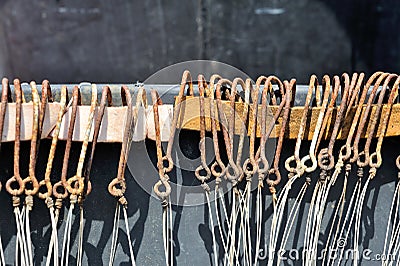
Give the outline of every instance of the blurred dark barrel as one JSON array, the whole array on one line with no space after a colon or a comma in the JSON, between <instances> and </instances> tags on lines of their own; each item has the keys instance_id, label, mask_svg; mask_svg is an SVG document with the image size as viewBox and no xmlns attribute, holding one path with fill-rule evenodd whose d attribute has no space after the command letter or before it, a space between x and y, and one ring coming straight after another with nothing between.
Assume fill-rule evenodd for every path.
<instances>
[{"instance_id":1,"label":"blurred dark barrel","mask_svg":"<svg viewBox=\"0 0 400 266\"><path fill-rule=\"evenodd\" d=\"M400 73L400 37L398 33L400 21L400 1L356 0L347 1L309 0L290 1L286 0L247 1L239 0L203 0L189 1L169 0L127 1L117 0L55 1L35 0L29 1L15 0L0 2L0 74L10 77L17 76L24 80L48 78L54 83L88 80L98 82L131 82L145 79L154 72L168 65L186 60L201 59L217 60L237 67L253 77L262 74L274 74L284 78L297 77L299 82L306 83L310 74L315 73L320 76L326 73L337 74L347 71L364 71L368 74L378 69Z\"/></svg>"}]
</instances>

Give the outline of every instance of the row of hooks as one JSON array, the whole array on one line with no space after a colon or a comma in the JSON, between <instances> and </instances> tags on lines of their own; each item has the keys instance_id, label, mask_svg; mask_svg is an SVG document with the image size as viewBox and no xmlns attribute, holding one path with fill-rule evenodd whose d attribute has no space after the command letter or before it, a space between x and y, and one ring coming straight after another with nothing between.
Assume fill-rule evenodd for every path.
<instances>
[{"instance_id":1,"label":"row of hooks","mask_svg":"<svg viewBox=\"0 0 400 266\"><path fill-rule=\"evenodd\" d=\"M262 198L264 185L267 184L272 197L273 213L268 246L268 265L278 265L282 263L279 252L285 249L302 201L312 182L311 174L319 170L319 177L313 192L309 210L306 216L306 227L304 239L303 265L330 265L342 262L344 249L339 243L340 239L348 239L351 234L354 238L346 243L358 254L362 210L369 184L374 177L382 163L381 149L393 105L398 96L400 77L395 74L376 72L367 79L363 73L345 74L339 76L323 76L320 87L317 76L311 75L301 118L293 155L284 161L288 183L282 184L278 194L277 188L283 178L279 168L286 127L296 91L296 79L282 81L276 76L260 76L254 84L250 79L237 78L229 80L215 74L207 81L201 73L194 82L189 71L184 71L174 108L170 135L165 155L161 144L158 108L162 103L156 90L152 91L159 176L159 180L154 186L154 192L161 199L163 210L163 230L166 265L173 265L172 217L170 196L171 192L169 174L173 168L173 149L177 123L185 96L194 96L194 83L198 85L201 163L194 173L204 191L209 212L209 223L213 241L213 265L255 265L259 263L264 208ZM329 193L344 169L344 186L336 207L325 250L338 252L334 257L325 252L323 258L319 260L320 247L319 236ZM385 253L394 256L399 252L400 241L398 210L399 201L394 199L388 225L392 224L385 239ZM319 113L307 154L301 155L307 117L313 105L319 107ZM205 116L210 117L214 160L211 164L207 164L205 140L206 136ZM265 148L273 127L281 116L282 123L274 152ZM334 154L338 133L349 118L351 126L344 144L338 154ZM230 205L226 206L223 199L222 181L232 185ZM357 168L357 182L355 188L347 188L347 180L354 164ZM301 183L294 205L289 206L289 195L295 183ZM245 119L241 125L238 143L234 142L236 115ZM217 130L217 126L221 127L227 161L222 161L220 151L221 145ZM267 121L267 105L278 106L272 120ZM248 124L249 146L248 158L242 158ZM251 185L255 179L257 183L256 201L251 200ZM326 127L335 107L339 110L333 120L333 128ZM379 123L384 124L377 133L376 148L370 147ZM256 126L261 126L261 137L258 147L256 143ZM230 112L223 111L223 97L229 102ZM210 113L205 113L205 98L210 98ZM234 105L238 102L244 103L241 113L237 113ZM363 148L360 139L365 130L369 132ZM345 206L347 191L352 191L349 204ZM323 134L331 130L329 139L323 143ZM256 221L250 221L250 214L256 212ZM267 158L267 152L273 153L272 163ZM368 167L368 176L364 179L364 169ZM352 259L357 263L361 260L359 255ZM356 109L355 115L349 115L352 108ZM397 186L395 199L399 197L399 190ZM376 106L375 113L371 113L372 105ZM209 200L213 195L214 209ZM217 217L217 224L215 228L213 217ZM222 243L217 244L217 236ZM285 223L284 214L288 215ZM391 261L385 260L384 265Z\"/></svg>"},{"instance_id":2,"label":"row of hooks","mask_svg":"<svg viewBox=\"0 0 400 266\"><path fill-rule=\"evenodd\" d=\"M57 122L54 126L44 179L38 178L36 174L36 165L46 106L49 102L53 102L50 84L47 80L42 82L41 99L35 81L30 82L33 108L33 116L32 137L30 143L29 177L23 178L20 174L20 149L21 111L22 103L26 102L19 79L13 80L16 107L14 153L14 173L5 184L6 191L11 195L17 229L16 236L15 259L15 265L33 265L33 254L30 225L30 214L34 205L34 197L44 201L49 211L51 227L51 237L48 250L46 265L69 265L69 261L72 219L72 215L75 205L79 206L80 227L79 232L79 245L77 255L77 264L82 265L83 248L83 202L90 193L92 188L90 179L93 159L95 155L95 149L106 106L112 106L112 99L110 87L106 86L102 89L101 100L97 102L98 90L95 84L91 84L91 101L89 114L75 175L68 177L69 159L78 107L81 103L80 86L74 86L72 92L72 98L68 100L68 93L67 86L61 86L60 108L58 114ZM116 177L111 180L108 187L109 193L116 198L118 202L114 220L119 220L120 210L122 208L127 228L129 228L126 211L128 203L125 197L126 186L125 175L126 162L131 140L132 127L136 118L133 108L131 93L127 86L121 86L121 97L123 105L127 107L127 114L124 123L124 133ZM66 113L70 112L70 117L68 131L61 173L54 173L52 168L57 147L61 124ZM2 81L2 93L0 115L0 137L2 133L7 105L11 101L11 92L9 82L5 77ZM60 211L68 197L70 203L63 235L61 253L59 255L58 226ZM118 222L114 224L113 243L110 259L111 265L114 258L117 239ZM146 93L143 88L139 88L137 106L141 104ZM0 265L6 265L3 249L0 241ZM132 245L128 234L131 262L135 264ZM53 184L51 182L51 175L61 176L59 181ZM93 133L92 143L90 153L88 152L89 136ZM24 203L21 209L22 199Z\"/></svg>"}]
</instances>

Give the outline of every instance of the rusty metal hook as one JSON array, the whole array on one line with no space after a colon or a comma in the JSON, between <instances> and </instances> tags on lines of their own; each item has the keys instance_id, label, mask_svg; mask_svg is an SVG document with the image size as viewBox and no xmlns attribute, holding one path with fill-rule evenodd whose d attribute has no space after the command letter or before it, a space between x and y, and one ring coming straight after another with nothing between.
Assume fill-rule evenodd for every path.
<instances>
[{"instance_id":1,"label":"rusty metal hook","mask_svg":"<svg viewBox=\"0 0 400 266\"><path fill-rule=\"evenodd\" d=\"M222 77L216 74L215 74L211 76L210 80L210 84L207 90L207 87L206 90L206 96L211 98L210 101L210 112L212 132L213 137L213 141L215 156L215 162L212 164L211 169L212 174L216 177L217 186L219 184L221 180L221 175L222 177L225 173L226 168L224 164L221 159L219 148L218 139L217 128L217 124L216 115L218 116L217 110L215 110L215 103L214 99L215 87L215 81L218 80L222 79ZM218 165L220 169L220 172L217 171L216 168Z\"/></svg>"},{"instance_id":2,"label":"rusty metal hook","mask_svg":"<svg viewBox=\"0 0 400 266\"><path fill-rule=\"evenodd\" d=\"M211 176L211 171L207 164L206 160L205 141L206 140L205 136L206 132L205 115L204 96L205 92L204 92L206 85L207 87L205 79L203 75L199 74L198 77L199 100L200 114L200 149L201 165L196 168L195 173L196 178L202 182L203 183L208 180ZM200 173L203 169L206 173L205 175L201 175Z\"/></svg>"},{"instance_id":3,"label":"rusty metal hook","mask_svg":"<svg viewBox=\"0 0 400 266\"><path fill-rule=\"evenodd\" d=\"M345 73L341 76L344 80L344 89L342 89L341 100L338 113L335 122L329 142L328 147L321 150L318 156L318 164L321 169L327 171L333 168L335 164L333 154L333 148L343 120L352 86L350 83L349 78L349 74ZM334 92L340 84L339 78L335 75L334 80L335 87ZM356 75L353 75L352 81L351 83L355 84L354 82ZM331 105L330 108L334 108Z\"/></svg>"},{"instance_id":4,"label":"rusty metal hook","mask_svg":"<svg viewBox=\"0 0 400 266\"><path fill-rule=\"evenodd\" d=\"M16 197L20 195L24 192L25 188L25 184L22 179L20 175L19 168L19 163L20 141L21 117L22 93L22 91L19 79L14 79L14 87L16 98L16 118L15 127L16 125L15 131L14 154L14 176L7 180L6 185L6 189L11 195ZM17 181L19 188L17 189L12 189L11 184Z\"/></svg>"},{"instance_id":5,"label":"rusty metal hook","mask_svg":"<svg viewBox=\"0 0 400 266\"><path fill-rule=\"evenodd\" d=\"M130 137L133 118L132 113L132 98L129 90L127 86L122 86L121 91L121 95L124 100L125 104L128 108L126 115L124 135L121 150L119 163L117 177L112 180L108 187L109 193L115 197L122 198L123 205L127 204L124 194L126 190L125 172L127 160L128 153L129 151Z\"/></svg>"},{"instance_id":6,"label":"rusty metal hook","mask_svg":"<svg viewBox=\"0 0 400 266\"><path fill-rule=\"evenodd\" d=\"M379 113L379 111L382 107L383 98L385 97L385 92L390 82L394 78L396 78L395 82L391 90L388 101L386 112L383 117L381 128L378 136L378 140L377 144L376 151L370 155L369 166L376 169L380 167L382 163L381 149L384 137L386 132L389 119L391 114L392 106L394 103L394 101L398 95L398 90L400 82L400 78L397 74L392 74L387 77L385 81L381 92L378 100L378 104L376 109L376 113ZM369 153L369 145L370 144L366 145L366 149L368 147L365 151L366 154ZM369 143L371 142L369 135L367 141ZM377 114L375 120L376 122L379 116ZM376 159L376 162L373 160Z\"/></svg>"},{"instance_id":7,"label":"rusty metal hook","mask_svg":"<svg viewBox=\"0 0 400 266\"><path fill-rule=\"evenodd\" d=\"M340 153L340 157L342 161L346 161L351 158L351 153L354 149L354 145L352 145L354 135L357 125L358 125L360 116L363 109L364 102L367 95L369 89L374 80L378 78L384 72L375 72L367 81L367 82L364 86L362 93L358 100L358 105L356 111L356 112L353 118L353 122L350 128L347 138L345 146L345 148L342 148ZM362 72L359 77L355 92L354 92L353 96L358 94L357 90L361 87L364 76ZM347 111L346 115L346 117L348 113ZM353 162L355 161L350 161Z\"/></svg>"},{"instance_id":8,"label":"rusty metal hook","mask_svg":"<svg viewBox=\"0 0 400 266\"><path fill-rule=\"evenodd\" d=\"M61 177L61 181L54 184L53 189L53 194L56 198L61 200L66 198L68 196L67 183L67 178L66 180L68 169L68 165L71 147L76 118L79 101L80 97L79 96L80 92L78 86L74 86L72 96L72 109L69 124L67 138L64 155L63 162ZM59 192L61 190L64 192Z\"/></svg>"},{"instance_id":9,"label":"rusty metal hook","mask_svg":"<svg viewBox=\"0 0 400 266\"><path fill-rule=\"evenodd\" d=\"M250 102L250 96L252 89L252 82L249 78L244 81L240 78L235 78L232 83L233 91L237 91L236 88L239 83L245 96L243 109L242 114L239 116L244 119L244 121L240 120L240 136L237 150L236 165L240 171L240 176L237 178L239 182L242 180L244 171L242 167L241 158L242 158L244 141L246 135L246 124L249 110ZM235 101L234 97L231 98L231 103ZM236 121L235 117L233 117L233 121ZM234 124L232 128L235 128ZM239 97L240 101L242 99ZM233 113L236 114L236 112ZM254 150L253 153L254 155Z\"/></svg>"},{"instance_id":10,"label":"rusty metal hook","mask_svg":"<svg viewBox=\"0 0 400 266\"><path fill-rule=\"evenodd\" d=\"M220 117L219 121L222 128L228 159L228 165L226 166L226 170L225 174L227 178L233 182L235 182L236 178L240 176L241 172L236 165L233 159L233 148L231 143L233 143L233 134L232 129L227 128L234 124L234 120L229 123L226 117L225 113L223 109L221 97L221 85L228 85L232 87L232 82L226 79L220 79L217 84L216 89L217 109ZM233 173L228 172L232 168ZM235 118L231 116L230 119ZM234 98L234 96L231 97ZM235 93L230 93L233 94ZM232 114L232 109L231 112Z\"/></svg>"},{"instance_id":11,"label":"rusty metal hook","mask_svg":"<svg viewBox=\"0 0 400 266\"><path fill-rule=\"evenodd\" d=\"M169 173L173 168L172 150L174 142L176 129L179 115L180 115L181 105L183 101L184 93L185 88L187 83L189 85L188 89L190 97L194 95L192 78L190 72L187 70L185 70L182 76L179 93L177 97L175 106L174 107L172 123L170 131L170 134L168 142L166 154L163 158L163 161L167 161L168 162L168 166L164 168L164 173Z\"/></svg>"},{"instance_id":12,"label":"rusty metal hook","mask_svg":"<svg viewBox=\"0 0 400 266\"><path fill-rule=\"evenodd\" d=\"M276 82L280 88L284 86L280 79L275 76L270 76L265 80L264 88L262 94L262 105L261 110L262 108L261 119L261 135L259 152L260 160L263 164L263 168L259 167L258 172L259 176L263 175L267 172L269 168L269 164L266 157L265 152L265 148L266 142L269 137L276 122L285 104L286 99L283 93L281 103L276 113L275 114L274 119L270 122L269 127L267 132L267 94L269 93L272 95L274 95L272 84L272 82ZM258 153L257 156L258 158Z\"/></svg>"},{"instance_id":13,"label":"rusty metal hook","mask_svg":"<svg viewBox=\"0 0 400 266\"><path fill-rule=\"evenodd\" d=\"M96 114L95 124L93 132L93 136L90 156L87 161L86 166L84 172L85 181L84 192L82 196L86 196L90 194L92 187L90 179L90 174L94 156L95 152L95 149L100 131L101 126L103 119L104 114L106 105L111 106L113 105L112 100L112 95L109 86L104 86L102 91L102 95L100 104ZM124 97L121 97L123 104L124 102Z\"/></svg>"},{"instance_id":14,"label":"rusty metal hook","mask_svg":"<svg viewBox=\"0 0 400 266\"><path fill-rule=\"evenodd\" d=\"M151 94L153 105L154 122L155 128L156 143L157 159L157 164L159 175L160 180L156 182L153 188L154 192L159 198L161 200L164 207L168 206L166 200L169 196L171 192L171 187L168 181L169 178L165 171L163 163L163 158L161 142L159 117L158 106L162 105L162 101L158 94L157 90L151 90ZM160 186L164 186L165 191L160 191Z\"/></svg>"},{"instance_id":15,"label":"rusty metal hook","mask_svg":"<svg viewBox=\"0 0 400 266\"><path fill-rule=\"evenodd\" d=\"M329 99L331 85L330 84L330 79L328 75L324 75L322 82L322 86L324 87L323 99L322 104L314 131L312 140L310 145L309 154L301 159L302 168L308 173L314 172L318 165L316 154L321 139L320 137L324 132L327 122L323 120L327 115L328 111L326 111ZM339 87L337 86L332 93L333 95L331 102L332 108L335 102ZM306 166L305 162L308 160L311 160L312 164L311 166Z\"/></svg>"},{"instance_id":16,"label":"rusty metal hook","mask_svg":"<svg viewBox=\"0 0 400 266\"><path fill-rule=\"evenodd\" d=\"M23 179L25 186L25 195L30 196L35 195L39 189L39 184L35 175L36 162L37 158L38 138L40 138L38 134L39 130L39 108L40 102L39 95L37 89L36 84L33 80L30 84L32 94L33 110L32 133L30 153L29 170L29 176ZM32 183L33 189L28 189L27 186L28 183Z\"/></svg>"},{"instance_id":17,"label":"rusty metal hook","mask_svg":"<svg viewBox=\"0 0 400 266\"><path fill-rule=\"evenodd\" d=\"M364 165L364 166L368 165L369 159L364 157L365 161L358 160L359 158L359 154L358 145L366 123L371 110L371 109L376 92L382 82L389 74L390 73L382 73L376 81L374 86L369 96L367 104L363 113L362 119L361 120L358 126L357 134L356 134L353 145L353 156L354 157L350 158L350 162L353 163L357 161L357 165ZM364 155L368 155L366 154L364 153ZM360 103L363 102L362 100Z\"/></svg>"},{"instance_id":18,"label":"rusty metal hook","mask_svg":"<svg viewBox=\"0 0 400 266\"><path fill-rule=\"evenodd\" d=\"M45 200L50 197L51 197L53 188L50 179L52 168L55 153L58 140L58 138L63 117L65 113L66 104L67 100L68 92L66 86L62 86L61 91L60 108L56 125L54 130L53 135L51 146L47 163L44 179L39 182L39 188L42 186L46 186L47 192L42 193L38 190L38 198ZM46 107L46 105L43 105L43 102L46 104L46 101L43 101L43 93L42 91L42 111L41 116L44 111ZM48 97L44 98L45 99Z\"/></svg>"},{"instance_id":19,"label":"rusty metal hook","mask_svg":"<svg viewBox=\"0 0 400 266\"><path fill-rule=\"evenodd\" d=\"M89 115L86 128L84 137L78 162L77 170L75 175L67 180L67 184L66 188L70 194L78 196L83 196L85 178L82 177L82 170L83 170L86 153L89 140L94 116L94 112L96 107L97 101L97 86L94 84L92 84L91 89L91 95L92 93ZM71 184L75 184L74 188ZM77 184L74 183L77 182Z\"/></svg>"},{"instance_id":20,"label":"rusty metal hook","mask_svg":"<svg viewBox=\"0 0 400 266\"><path fill-rule=\"evenodd\" d=\"M304 167L301 163L300 154L300 148L302 140L304 133L305 124L309 108L310 108L310 104L313 93L313 89L315 88L316 92L319 92L318 86L319 87L317 78L314 74L310 78L309 86L308 90L303 109L303 112L297 137L295 147L294 155L288 158L285 162L285 167L290 173L294 173L296 172L300 175L302 175L305 171ZM290 166L290 163L294 161L296 163L296 167L295 168Z\"/></svg>"},{"instance_id":21,"label":"rusty metal hook","mask_svg":"<svg viewBox=\"0 0 400 266\"><path fill-rule=\"evenodd\" d=\"M282 118L281 127L279 135L273 163L273 167L269 171L267 176L266 181L270 188L271 193L274 194L275 190L275 186L279 184L281 180L281 175L279 169L279 162L283 145L283 141L285 134L286 129L286 125L289 119L290 108L292 101L293 93L292 93L296 86L296 80L291 78L290 84L288 81L284 81L284 85L286 89L285 95L284 109L284 113ZM270 177L274 174L276 176L275 181Z\"/></svg>"}]
</instances>

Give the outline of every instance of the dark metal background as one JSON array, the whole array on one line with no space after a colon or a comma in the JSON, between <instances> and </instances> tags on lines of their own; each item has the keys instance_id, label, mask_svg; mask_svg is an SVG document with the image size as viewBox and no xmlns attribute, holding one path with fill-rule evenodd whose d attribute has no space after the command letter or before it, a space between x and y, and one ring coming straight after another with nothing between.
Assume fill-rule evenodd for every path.
<instances>
[{"instance_id":1,"label":"dark metal background","mask_svg":"<svg viewBox=\"0 0 400 266\"><path fill-rule=\"evenodd\" d=\"M400 2L395 0L380 1L376 0L297 0L265 0L261 1L247 0L191 0L187 1L173 0L166 1L156 0L138 1L110 0L35 0L27 2L23 0L2 0L0 6L0 73L11 78L17 76L24 80L40 80L47 78L54 83L77 82L88 80L95 82L131 82L145 79L156 71L174 63L188 60L201 59L221 61L237 67L255 79L259 75L275 74L282 79L297 78L299 83L307 83L311 72L321 76L326 73L335 74L362 70L370 74L377 70L400 73L400 37L398 33L400 20ZM277 10L283 10L282 14L270 15Z\"/></svg>"}]
</instances>

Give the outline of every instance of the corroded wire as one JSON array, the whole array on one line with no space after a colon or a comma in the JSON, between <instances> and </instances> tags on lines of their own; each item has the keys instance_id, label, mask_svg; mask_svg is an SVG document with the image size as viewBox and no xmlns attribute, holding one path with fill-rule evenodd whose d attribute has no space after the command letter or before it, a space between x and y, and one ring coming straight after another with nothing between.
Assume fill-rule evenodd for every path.
<instances>
[{"instance_id":1,"label":"corroded wire","mask_svg":"<svg viewBox=\"0 0 400 266\"><path fill-rule=\"evenodd\" d=\"M208 87L206 87L206 96L210 98L210 110L211 126L212 132L213 144L215 155L215 162L212 164L211 169L212 174L216 177L216 186L221 182L221 178L225 173L225 169L226 169L225 165L222 161L219 149L218 137L217 128L217 119L215 118L218 114L215 105L214 97L215 89L215 81L221 79L221 76L215 74L210 77L210 83ZM217 165L220 169L220 171L216 170Z\"/></svg>"},{"instance_id":2,"label":"corroded wire","mask_svg":"<svg viewBox=\"0 0 400 266\"><path fill-rule=\"evenodd\" d=\"M160 180L154 185L153 189L155 193L159 198L162 202L162 205L165 209L168 205L167 199L171 192L171 187L169 183L169 178L164 167L163 162L163 158L160 128L159 113L158 105L162 105L162 101L158 94L157 90L151 90L151 95L153 103L153 107L154 121L156 142L157 160L157 164L159 176ZM161 186L164 186L165 192L160 190Z\"/></svg>"},{"instance_id":3,"label":"corroded wire","mask_svg":"<svg viewBox=\"0 0 400 266\"><path fill-rule=\"evenodd\" d=\"M259 153L260 160L263 166L258 168L259 179L264 177L267 172L269 168L269 164L267 160L265 152L265 148L266 142L269 137L276 122L285 104L285 99L282 94L283 98L279 106L277 111L274 116L274 118L268 125L268 130L267 127L267 94L269 93L273 99L275 96L272 85L272 82L276 82L280 88L284 88L283 84L280 79L275 76L269 76L265 81L264 87L261 98L262 99L262 103L261 107L262 111L261 116L261 135L259 152L256 156L257 158Z\"/></svg>"},{"instance_id":4,"label":"corroded wire","mask_svg":"<svg viewBox=\"0 0 400 266\"><path fill-rule=\"evenodd\" d=\"M58 199L58 203L57 208L60 209L62 200L68 197L68 190L66 189L67 183L67 176L69 159L71 147L76 118L78 106L80 103L80 94L78 86L74 86L72 93L72 108L70 117L66 144L64 154L62 169L61 176L61 180L53 185L53 195ZM63 192L58 191L62 190Z\"/></svg>"},{"instance_id":5,"label":"corroded wire","mask_svg":"<svg viewBox=\"0 0 400 266\"><path fill-rule=\"evenodd\" d=\"M351 152L354 148L353 138L357 127L359 122L359 118L363 109L363 105L367 95L369 89L375 79L379 78L383 72L376 72L369 78L367 82L364 86L362 93L358 100L358 104L355 115L354 115L353 119L354 123L353 122L348 133L347 139L346 142L345 147L341 152L341 156L343 157L343 161L347 161L350 157L351 156ZM355 156L349 161L351 162L355 162L357 158ZM362 82L361 76L358 81Z\"/></svg>"},{"instance_id":6,"label":"corroded wire","mask_svg":"<svg viewBox=\"0 0 400 266\"><path fill-rule=\"evenodd\" d=\"M305 170L301 163L300 154L300 148L304 133L305 128L305 124L310 106L309 107L313 94L313 89L315 88L317 92L319 92L318 87L318 81L316 76L312 75L310 79L309 86L308 90L303 109L302 117L301 117L299 129L296 141L294 155L288 158L285 162L285 167L288 172L294 174L292 173L297 173L301 175ZM296 167L294 168L290 166L290 162L293 162L291 161L295 161L296 165Z\"/></svg>"},{"instance_id":7,"label":"corroded wire","mask_svg":"<svg viewBox=\"0 0 400 266\"><path fill-rule=\"evenodd\" d=\"M266 181L270 188L272 194L275 194L275 187L280 183L281 179L281 175L279 169L279 163L281 152L282 152L283 142L286 130L286 126L289 119L290 107L292 103L292 98L296 85L296 81L297 80L293 79L289 82L284 82L286 89L284 107L284 113L282 119L281 126L279 134L272 167L268 172L268 175ZM274 180L270 177L274 174L276 178Z\"/></svg>"},{"instance_id":8,"label":"corroded wire","mask_svg":"<svg viewBox=\"0 0 400 266\"><path fill-rule=\"evenodd\" d=\"M111 195L118 198L121 204L126 207L127 203L124 194L126 190L125 172L127 160L127 156L130 138L133 117L132 112L132 99L129 90L125 85L121 89L121 94L123 101L127 107L127 110L125 124L123 139L118 167L117 177L112 180L108 186L108 190Z\"/></svg>"},{"instance_id":9,"label":"corroded wire","mask_svg":"<svg viewBox=\"0 0 400 266\"><path fill-rule=\"evenodd\" d=\"M76 196L83 195L84 185L84 179L82 176L82 172L84 165L85 157L89 140L94 114L95 109L97 101L97 88L95 84L92 84L92 88L91 92L92 96L91 103L87 125L85 131L84 137L76 171L76 175L70 178L66 182L66 187L69 193ZM72 186L76 182L78 183L73 188Z\"/></svg>"},{"instance_id":10,"label":"corroded wire","mask_svg":"<svg viewBox=\"0 0 400 266\"><path fill-rule=\"evenodd\" d=\"M195 173L196 178L203 184L211 177L211 171L207 164L206 159L205 142L206 138L205 137L206 131L205 116L204 95L204 91L206 86L206 82L204 76L200 74L198 77L199 102L200 116L200 149L201 165L196 168ZM201 171L203 170L205 171L205 175L201 175L200 171ZM207 189L207 187L204 188Z\"/></svg>"},{"instance_id":11,"label":"corroded wire","mask_svg":"<svg viewBox=\"0 0 400 266\"><path fill-rule=\"evenodd\" d=\"M30 196L35 195L39 189L39 184L36 177L35 172L37 156L39 125L39 101L40 103L38 92L36 87L36 83L33 81L30 83L32 91L33 109L33 114L32 133L30 153L29 168L29 176L22 180L25 184L25 193L28 197L27 200L31 198ZM27 186L28 183L32 183L33 189L28 189ZM27 204L31 209L31 204Z\"/></svg>"},{"instance_id":12,"label":"corroded wire","mask_svg":"<svg viewBox=\"0 0 400 266\"><path fill-rule=\"evenodd\" d=\"M232 124L234 120L229 123L227 118L223 109L221 96L221 86L226 85L233 86L230 80L224 79L220 79L217 84L216 88L217 110L219 114L219 119L223 134L228 160L228 164L226 167L226 171L225 173L227 178L231 181L235 183L236 178L240 176L240 171L233 159L233 148L231 144L233 141L233 132L228 127ZM233 173L228 172L232 168ZM232 117L229 118L232 120ZM232 114L232 109L231 112Z\"/></svg>"},{"instance_id":13,"label":"corroded wire","mask_svg":"<svg viewBox=\"0 0 400 266\"><path fill-rule=\"evenodd\" d=\"M189 87L188 86L189 95L192 96L194 95L193 90L193 84L191 75L189 71L185 70L182 76L179 93L177 97L175 106L174 107L173 117L171 126L170 130L170 134L167 147L166 155L163 157L163 161L167 161L168 165L164 170L165 173L169 173L173 168L172 150L174 142L175 134L178 120L183 100L185 87L187 83Z\"/></svg>"},{"instance_id":14,"label":"corroded wire","mask_svg":"<svg viewBox=\"0 0 400 266\"><path fill-rule=\"evenodd\" d=\"M369 164L371 168L378 168L381 166L382 162L381 149L384 137L387 129L388 123L391 113L392 108L394 101L398 95L398 91L400 82L400 76L391 74L393 75L388 76L384 83L382 91L385 91L385 89L393 78L397 78L396 79L392 88L389 96L388 103L386 106L386 112L383 117L383 121L381 118L381 130L378 134L378 140L375 152L370 155ZM382 96L381 95L378 101L378 105L375 113L379 113L378 108L380 109L382 107L382 103L381 98L384 98L385 94L381 92ZM369 153L365 149L365 154ZM374 163L374 158L376 160Z\"/></svg>"},{"instance_id":15,"label":"corroded wire","mask_svg":"<svg viewBox=\"0 0 400 266\"><path fill-rule=\"evenodd\" d=\"M95 153L95 149L100 131L105 111L106 105L111 106L113 105L112 100L111 90L110 90L109 86L104 86L102 91L102 95L99 107L95 116L96 117L95 121L95 125L93 131L93 135L91 149L90 157L87 161L86 166L84 171L85 183L84 189L86 190L82 196L85 197L90 194L92 187L90 179L90 175L93 161Z\"/></svg>"},{"instance_id":16,"label":"corroded wire","mask_svg":"<svg viewBox=\"0 0 400 266\"><path fill-rule=\"evenodd\" d=\"M15 203L19 205L17 198L19 196L24 192L25 188L25 184L22 179L20 175L19 168L19 164L20 142L21 118L22 91L19 79L14 79L14 87L16 99L16 110L15 131L14 154L14 176L9 179L6 183L6 190L15 198ZM19 187L18 189L14 189L10 186L13 182L17 182Z\"/></svg>"}]
</instances>

